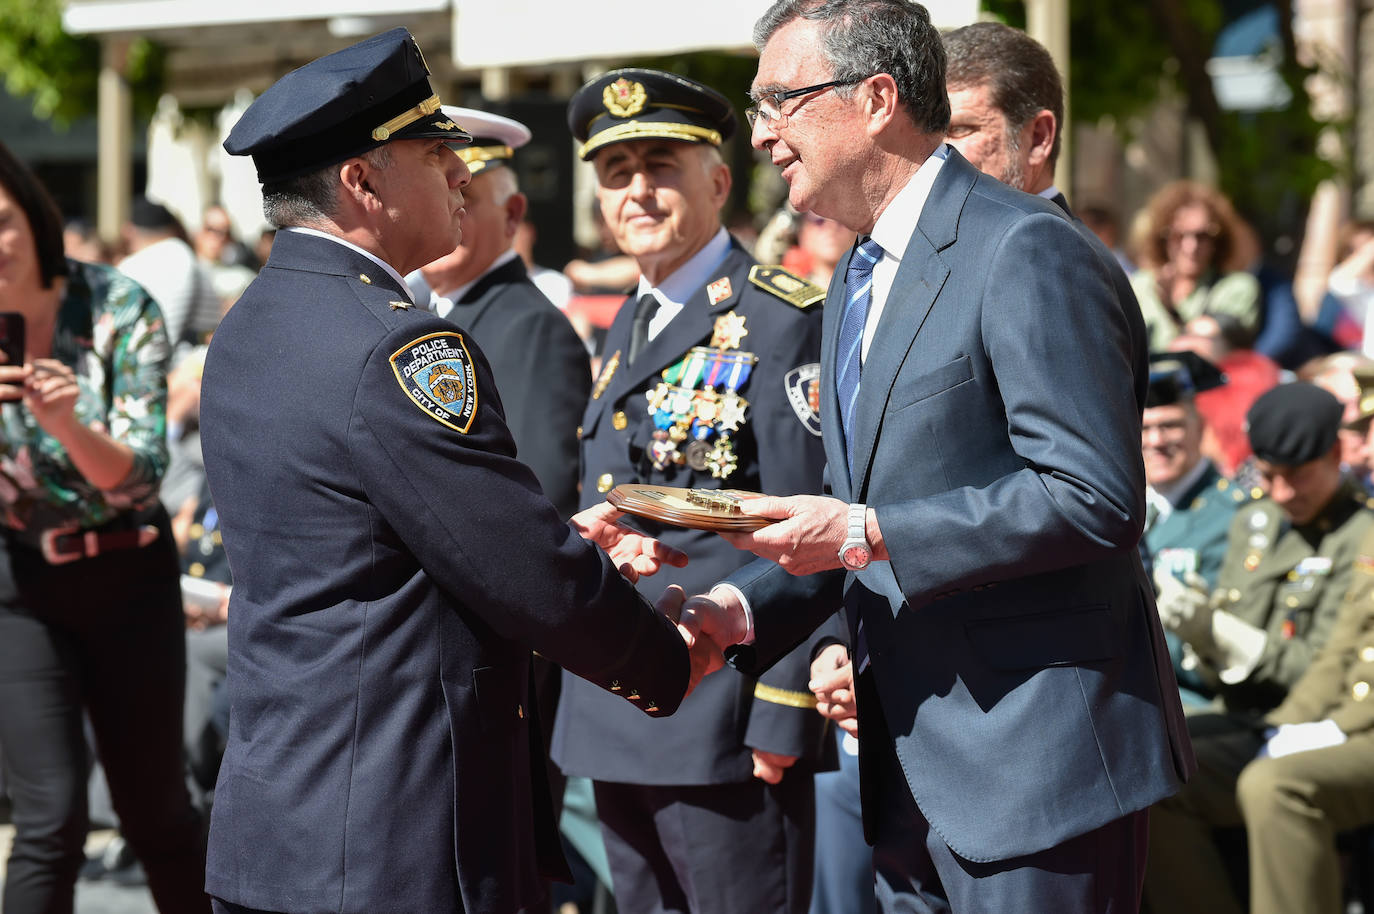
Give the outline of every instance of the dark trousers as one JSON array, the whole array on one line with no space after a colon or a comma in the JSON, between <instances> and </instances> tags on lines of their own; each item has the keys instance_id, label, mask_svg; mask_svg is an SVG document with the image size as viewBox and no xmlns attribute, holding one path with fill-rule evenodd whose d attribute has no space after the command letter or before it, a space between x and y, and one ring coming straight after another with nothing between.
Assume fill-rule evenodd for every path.
<instances>
[{"instance_id":1,"label":"dark trousers","mask_svg":"<svg viewBox=\"0 0 1374 914\"><path fill-rule=\"evenodd\" d=\"M86 791L87 760L81 713L88 714L124 835L145 867L152 895L163 913L209 911L209 899L204 893L204 840L200 819L191 806L183 778L182 733L185 645L176 556L164 511L153 517L162 534L156 543L52 567L34 550L0 537L0 741L5 747L15 832L4 889L4 914L65 914L72 911L74 884L82 859L87 820Z\"/></svg>"},{"instance_id":2,"label":"dark trousers","mask_svg":"<svg viewBox=\"0 0 1374 914\"><path fill-rule=\"evenodd\" d=\"M845 732L835 727L835 735L839 743L840 770L815 775L816 804L815 869L810 914L876 914L871 850L864 838L861 808L858 758L845 749Z\"/></svg>"},{"instance_id":3,"label":"dark trousers","mask_svg":"<svg viewBox=\"0 0 1374 914\"><path fill-rule=\"evenodd\" d=\"M758 780L734 784L691 786L649 786L594 782L597 813L601 821L617 909L628 914L804 914L808 909L813 864L814 790L812 774L804 771L788 771L777 786Z\"/></svg>"},{"instance_id":4,"label":"dark trousers","mask_svg":"<svg viewBox=\"0 0 1374 914\"><path fill-rule=\"evenodd\" d=\"M942 841L916 805L880 714L862 716L863 752L877 751L879 758L864 761L865 774L873 773L878 781L879 813L874 824L874 872L878 909L886 914L1136 914L1139 908L1147 841L1147 811L1138 811L1044 851L1003 861L977 863L961 858ZM870 675L860 676L858 703L878 707ZM1014 759L988 760L986 764L1018 764ZM864 727L885 732L863 734Z\"/></svg>"}]
</instances>

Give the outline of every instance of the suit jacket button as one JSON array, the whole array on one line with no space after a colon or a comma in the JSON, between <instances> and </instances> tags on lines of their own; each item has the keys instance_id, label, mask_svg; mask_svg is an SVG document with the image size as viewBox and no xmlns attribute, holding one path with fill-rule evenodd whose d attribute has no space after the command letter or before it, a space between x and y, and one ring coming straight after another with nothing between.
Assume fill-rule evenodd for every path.
<instances>
[{"instance_id":1,"label":"suit jacket button","mask_svg":"<svg viewBox=\"0 0 1374 914\"><path fill-rule=\"evenodd\" d=\"M616 411L612 417L612 424L614 429L619 430L624 430L628 424L628 417L624 411Z\"/></svg>"},{"instance_id":2,"label":"suit jacket button","mask_svg":"<svg viewBox=\"0 0 1374 914\"><path fill-rule=\"evenodd\" d=\"M598 477L597 484L598 491L603 494L609 491L613 486L613 478L611 474L605 473Z\"/></svg>"}]
</instances>

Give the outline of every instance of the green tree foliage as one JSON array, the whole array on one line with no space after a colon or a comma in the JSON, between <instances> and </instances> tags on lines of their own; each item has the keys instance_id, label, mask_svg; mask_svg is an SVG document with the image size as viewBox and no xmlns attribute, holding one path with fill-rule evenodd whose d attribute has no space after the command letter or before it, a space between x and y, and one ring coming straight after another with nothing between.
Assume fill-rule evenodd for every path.
<instances>
[{"instance_id":1,"label":"green tree foliage","mask_svg":"<svg viewBox=\"0 0 1374 914\"><path fill-rule=\"evenodd\" d=\"M1125 140L1144 113L1163 97L1183 98L1190 117L1200 123L1219 166L1220 186L1241 212L1268 239L1299 234L1308 203L1319 182L1338 173L1344 165L1318 155L1318 136L1330 125L1314 118L1305 85L1318 68L1298 62L1292 27L1292 0L1274 0L1280 32L1272 53L1293 100L1285 109L1255 113L1221 109L1205 67L1222 27L1237 16L1264 4L1259 0L1154 0L1141 3L1122 3L1117 0L1070 0L1070 104L1072 117L1080 123L1109 124ZM1013 26L1025 27L1023 0L984 0L984 8Z\"/></svg>"},{"instance_id":2,"label":"green tree foliage","mask_svg":"<svg viewBox=\"0 0 1374 914\"><path fill-rule=\"evenodd\" d=\"M9 93L30 98L36 116L65 124L96 112L98 79L101 63L101 44L95 37L68 35L61 26L61 0L0 0L0 69ZM149 117L161 92L164 54L160 47L144 39L130 44L127 73L133 91L136 116Z\"/></svg>"}]
</instances>

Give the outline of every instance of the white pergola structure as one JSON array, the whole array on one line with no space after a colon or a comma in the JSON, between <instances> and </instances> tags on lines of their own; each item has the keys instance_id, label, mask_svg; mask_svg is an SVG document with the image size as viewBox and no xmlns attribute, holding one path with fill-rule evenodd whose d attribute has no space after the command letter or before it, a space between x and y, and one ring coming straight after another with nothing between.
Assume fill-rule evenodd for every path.
<instances>
[{"instance_id":1,"label":"white pergola structure","mask_svg":"<svg viewBox=\"0 0 1374 914\"><path fill-rule=\"evenodd\" d=\"M63 21L68 32L100 37L103 49L99 96L100 129L98 218L101 234L112 237L127 214L131 187L131 113L124 61L130 40L144 36L169 48L168 91L180 108L241 104L244 92L259 93L288 70L385 28L403 24L416 35L439 85L480 73L483 94L492 100L510 97L513 73L531 69L563 74L556 84L572 93L587 69L628 58L706 50L752 53L750 37L753 21L769 6L769 0L696 0L688 7L637 0L593 0L581 4L557 0L332 0L327 6L314 0L67 0ZM1046 45L1066 72L1068 55L1067 0L1026 0L1031 33ZM979 0L924 0L938 26L949 29L976 20Z\"/></svg>"}]
</instances>

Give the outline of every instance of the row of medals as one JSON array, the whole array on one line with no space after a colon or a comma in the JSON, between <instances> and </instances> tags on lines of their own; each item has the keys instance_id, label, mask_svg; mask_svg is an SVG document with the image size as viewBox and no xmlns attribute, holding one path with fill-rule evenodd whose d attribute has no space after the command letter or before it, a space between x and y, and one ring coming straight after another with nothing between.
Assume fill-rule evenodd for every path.
<instances>
[{"instance_id":1,"label":"row of medals","mask_svg":"<svg viewBox=\"0 0 1374 914\"><path fill-rule=\"evenodd\" d=\"M656 425L647 452L654 469L662 471L673 465L685 465L698 472L709 471L714 478L724 479L734 472L739 462L730 436L744 425L749 402L737 392L744 386L758 358L752 353L732 348L747 331L743 330L744 317L733 312L719 319L710 346L693 347L682 359L662 372L663 381L646 392L647 410Z\"/></svg>"}]
</instances>

